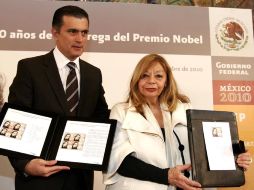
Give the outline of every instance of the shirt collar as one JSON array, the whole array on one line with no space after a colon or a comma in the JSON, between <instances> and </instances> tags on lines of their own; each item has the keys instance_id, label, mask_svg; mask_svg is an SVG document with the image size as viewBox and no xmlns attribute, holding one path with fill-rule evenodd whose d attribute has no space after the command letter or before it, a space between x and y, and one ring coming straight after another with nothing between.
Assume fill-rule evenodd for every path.
<instances>
[{"instance_id":1,"label":"shirt collar","mask_svg":"<svg viewBox=\"0 0 254 190\"><path fill-rule=\"evenodd\" d=\"M59 70L63 69L69 62L73 62L75 63L78 70L80 70L79 59L79 58L78 56L75 60L71 61L63 55L57 47L57 45L53 51L54 57L56 61L57 66Z\"/></svg>"}]
</instances>

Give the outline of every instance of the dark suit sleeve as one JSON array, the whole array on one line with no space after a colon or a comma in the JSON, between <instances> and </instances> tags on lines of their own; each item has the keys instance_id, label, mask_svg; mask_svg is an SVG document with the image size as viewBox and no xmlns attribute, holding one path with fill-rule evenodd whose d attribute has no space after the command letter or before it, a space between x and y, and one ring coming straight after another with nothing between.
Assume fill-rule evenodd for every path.
<instances>
[{"instance_id":1,"label":"dark suit sleeve","mask_svg":"<svg viewBox=\"0 0 254 190\"><path fill-rule=\"evenodd\" d=\"M102 76L100 71L100 81L99 94L98 99L95 110L93 116L94 117L98 119L103 119L101 120L108 119L109 117L109 113L108 106L105 99L104 95L105 93L104 89L102 85Z\"/></svg>"},{"instance_id":2,"label":"dark suit sleeve","mask_svg":"<svg viewBox=\"0 0 254 190\"><path fill-rule=\"evenodd\" d=\"M27 69L27 64L26 64L21 61L18 63L17 72L17 73L9 90L10 90L8 100L9 103L11 103L19 105L28 107L32 107L33 97L32 81L30 73L28 67Z\"/></svg>"},{"instance_id":3,"label":"dark suit sleeve","mask_svg":"<svg viewBox=\"0 0 254 190\"><path fill-rule=\"evenodd\" d=\"M22 63L22 61L21 60L18 64L17 72L16 76L13 81L12 85L10 86L10 90L8 100L9 103L31 107L32 105L33 98L31 77L30 76L29 71L26 67L26 65ZM22 175L23 175L25 166L30 161L26 159L17 159L9 157L9 159L16 172Z\"/></svg>"}]
</instances>

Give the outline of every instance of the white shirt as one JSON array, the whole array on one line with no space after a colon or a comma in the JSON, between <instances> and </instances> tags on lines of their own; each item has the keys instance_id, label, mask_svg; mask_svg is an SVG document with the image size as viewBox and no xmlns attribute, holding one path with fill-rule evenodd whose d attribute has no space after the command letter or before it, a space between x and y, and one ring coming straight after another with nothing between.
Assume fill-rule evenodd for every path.
<instances>
[{"instance_id":1,"label":"white shirt","mask_svg":"<svg viewBox=\"0 0 254 190\"><path fill-rule=\"evenodd\" d=\"M75 71L77 76L78 84L78 90L80 95L80 70L79 57L77 58L73 61L71 61L62 54L56 46L55 49L54 48L53 53L56 63L59 73L64 90L66 90L66 83L67 77L70 71L70 68L66 65L70 62L74 62L76 64Z\"/></svg>"}]
</instances>

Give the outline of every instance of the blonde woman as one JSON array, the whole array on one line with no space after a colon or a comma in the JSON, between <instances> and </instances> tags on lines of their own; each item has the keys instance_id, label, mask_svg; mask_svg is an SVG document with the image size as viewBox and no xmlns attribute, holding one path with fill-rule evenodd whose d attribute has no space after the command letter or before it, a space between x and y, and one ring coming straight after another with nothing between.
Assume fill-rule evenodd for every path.
<instances>
[{"instance_id":1,"label":"blonde woman","mask_svg":"<svg viewBox=\"0 0 254 190\"><path fill-rule=\"evenodd\" d=\"M124 103L120 103L114 106L111 111L110 118L118 121L108 169L104 174L104 181L107 190L173 190L177 189L192 190L197 190L201 189L201 185L197 182L190 179L188 171L190 168L190 159L188 145L186 113L186 109L190 108L189 98L179 93L178 88L171 69L166 61L162 56L155 54L150 54L141 59L135 69L130 84L130 90L128 100ZM250 153L243 153L238 164L245 168L249 167ZM179 149L179 138L183 147L184 160Z\"/></svg>"}]
</instances>

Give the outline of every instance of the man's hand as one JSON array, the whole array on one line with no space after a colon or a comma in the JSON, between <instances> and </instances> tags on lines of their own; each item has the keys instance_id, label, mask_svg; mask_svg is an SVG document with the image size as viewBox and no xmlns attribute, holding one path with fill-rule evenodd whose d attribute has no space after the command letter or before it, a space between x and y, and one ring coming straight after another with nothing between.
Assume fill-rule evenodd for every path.
<instances>
[{"instance_id":1,"label":"man's hand","mask_svg":"<svg viewBox=\"0 0 254 190\"><path fill-rule=\"evenodd\" d=\"M54 165L58 162L56 160L52 160L48 161L41 159L32 159L30 162L29 161L25 167L25 173L32 176L36 176L47 177L60 171L65 170L70 170L70 168L66 166L60 166Z\"/></svg>"}]
</instances>

